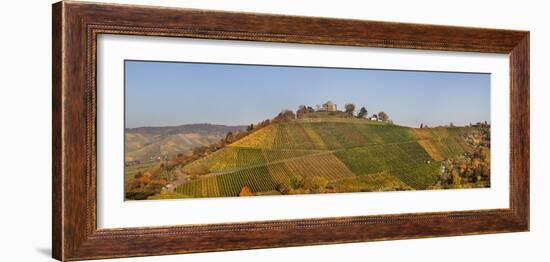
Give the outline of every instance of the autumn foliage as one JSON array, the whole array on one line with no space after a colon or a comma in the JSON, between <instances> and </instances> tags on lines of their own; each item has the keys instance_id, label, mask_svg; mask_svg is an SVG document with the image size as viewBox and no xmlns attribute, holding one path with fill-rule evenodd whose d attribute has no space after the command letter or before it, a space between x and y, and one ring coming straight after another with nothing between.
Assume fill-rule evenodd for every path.
<instances>
[{"instance_id":1,"label":"autumn foliage","mask_svg":"<svg viewBox=\"0 0 550 262\"><path fill-rule=\"evenodd\" d=\"M249 187L245 185L241 190L239 194L239 196L253 196L253 195Z\"/></svg>"}]
</instances>

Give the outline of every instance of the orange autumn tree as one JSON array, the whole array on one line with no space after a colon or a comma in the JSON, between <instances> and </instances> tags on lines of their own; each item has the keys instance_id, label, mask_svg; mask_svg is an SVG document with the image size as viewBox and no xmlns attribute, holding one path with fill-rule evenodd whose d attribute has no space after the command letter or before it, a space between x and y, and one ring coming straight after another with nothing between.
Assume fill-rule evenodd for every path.
<instances>
[{"instance_id":1,"label":"orange autumn tree","mask_svg":"<svg viewBox=\"0 0 550 262\"><path fill-rule=\"evenodd\" d=\"M144 175L139 178L138 178L140 185L140 186L142 189L148 184L151 182L151 178L152 174L150 172L146 172Z\"/></svg>"},{"instance_id":2,"label":"orange autumn tree","mask_svg":"<svg viewBox=\"0 0 550 262\"><path fill-rule=\"evenodd\" d=\"M253 195L249 187L245 185L246 186L243 186L239 194L239 196L253 196Z\"/></svg>"}]
</instances>

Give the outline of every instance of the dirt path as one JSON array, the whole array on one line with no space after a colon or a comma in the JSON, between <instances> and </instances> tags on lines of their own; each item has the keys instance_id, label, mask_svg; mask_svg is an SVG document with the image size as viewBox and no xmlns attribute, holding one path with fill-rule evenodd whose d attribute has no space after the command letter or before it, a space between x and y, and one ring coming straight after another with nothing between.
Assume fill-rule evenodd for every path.
<instances>
[{"instance_id":1,"label":"dirt path","mask_svg":"<svg viewBox=\"0 0 550 262\"><path fill-rule=\"evenodd\" d=\"M177 186L182 184L187 183L188 179L188 175L183 172L182 172L180 168L176 168L175 171L177 177L176 180L171 183L173 186L167 189L167 191L172 192L174 192Z\"/></svg>"}]
</instances>

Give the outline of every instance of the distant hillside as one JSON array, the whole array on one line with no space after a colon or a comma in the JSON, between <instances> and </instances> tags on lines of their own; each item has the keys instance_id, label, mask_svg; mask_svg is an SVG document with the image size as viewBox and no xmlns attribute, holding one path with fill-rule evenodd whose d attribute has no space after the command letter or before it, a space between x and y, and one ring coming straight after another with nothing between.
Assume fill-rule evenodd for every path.
<instances>
[{"instance_id":1,"label":"distant hillside","mask_svg":"<svg viewBox=\"0 0 550 262\"><path fill-rule=\"evenodd\" d=\"M299 119L289 122L274 123L251 134L217 151L184 166L183 171L188 174L198 174L199 178L178 186L176 192L185 196L201 197L238 196L242 189L250 190L254 194L271 194L282 192L300 178L315 177L328 182L324 191L331 190L335 192L374 191L426 189L438 181L443 160L473 151L472 147L466 143L464 137L474 129L469 127L410 128L383 122L352 118L322 118Z\"/></svg>"},{"instance_id":2,"label":"distant hillside","mask_svg":"<svg viewBox=\"0 0 550 262\"><path fill-rule=\"evenodd\" d=\"M217 142L229 132L246 129L246 126L231 126L207 124L190 124L188 125L162 127L149 127L127 128L125 131L125 161L144 161L160 157L182 153L186 153L196 147L207 145Z\"/></svg>"}]
</instances>

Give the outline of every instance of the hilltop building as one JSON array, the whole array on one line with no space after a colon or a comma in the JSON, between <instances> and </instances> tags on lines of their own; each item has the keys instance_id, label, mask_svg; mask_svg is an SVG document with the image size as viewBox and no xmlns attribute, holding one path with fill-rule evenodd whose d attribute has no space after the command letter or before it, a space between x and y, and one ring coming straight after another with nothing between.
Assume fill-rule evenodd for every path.
<instances>
[{"instance_id":1,"label":"hilltop building","mask_svg":"<svg viewBox=\"0 0 550 262\"><path fill-rule=\"evenodd\" d=\"M324 110L329 112L333 112L337 111L337 105L331 101L327 101L324 105L323 103L323 108Z\"/></svg>"}]
</instances>

